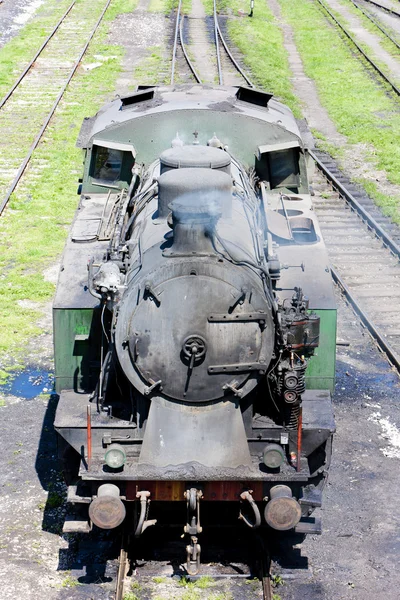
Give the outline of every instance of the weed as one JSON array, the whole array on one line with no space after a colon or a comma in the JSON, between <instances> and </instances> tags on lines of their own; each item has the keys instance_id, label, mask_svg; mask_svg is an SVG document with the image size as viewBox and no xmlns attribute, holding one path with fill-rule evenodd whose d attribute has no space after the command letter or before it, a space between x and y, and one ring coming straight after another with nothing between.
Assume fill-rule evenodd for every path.
<instances>
[{"instance_id":1,"label":"weed","mask_svg":"<svg viewBox=\"0 0 400 600\"><path fill-rule=\"evenodd\" d=\"M167 579L164 577L160 576L155 576L157 577L153 577L153 582L157 584L167 583Z\"/></svg>"},{"instance_id":2,"label":"weed","mask_svg":"<svg viewBox=\"0 0 400 600\"><path fill-rule=\"evenodd\" d=\"M62 496L55 492L49 492L47 500L47 508L52 509L60 507L64 502L64 500Z\"/></svg>"},{"instance_id":3,"label":"weed","mask_svg":"<svg viewBox=\"0 0 400 600\"><path fill-rule=\"evenodd\" d=\"M272 584L274 587L278 587L284 585L284 581L282 577L279 575L273 575L271 579L272 580Z\"/></svg>"},{"instance_id":4,"label":"weed","mask_svg":"<svg viewBox=\"0 0 400 600\"><path fill-rule=\"evenodd\" d=\"M212 577L208 576L203 576L194 582L196 587L197 587L201 589L206 589L213 586L215 583L215 581Z\"/></svg>"},{"instance_id":5,"label":"weed","mask_svg":"<svg viewBox=\"0 0 400 600\"><path fill-rule=\"evenodd\" d=\"M147 49L147 54L141 64L134 69L134 79L144 85L149 85L157 83L168 83L167 76L163 81L160 77L160 71L162 71L163 61L162 48L159 46L152 46Z\"/></svg>"},{"instance_id":6,"label":"weed","mask_svg":"<svg viewBox=\"0 0 400 600\"><path fill-rule=\"evenodd\" d=\"M61 584L61 587L65 588L69 588L74 587L81 585L80 583L69 574L64 578L64 579Z\"/></svg>"},{"instance_id":7,"label":"weed","mask_svg":"<svg viewBox=\"0 0 400 600\"><path fill-rule=\"evenodd\" d=\"M260 585L260 582L258 578L251 578L253 579L248 579L244 582L251 587L254 592L259 589Z\"/></svg>"},{"instance_id":8,"label":"weed","mask_svg":"<svg viewBox=\"0 0 400 600\"><path fill-rule=\"evenodd\" d=\"M194 589L188 589L182 594L181 599L182 600L201 600L201 594L198 590Z\"/></svg>"},{"instance_id":9,"label":"weed","mask_svg":"<svg viewBox=\"0 0 400 600\"><path fill-rule=\"evenodd\" d=\"M143 589L141 584L137 581L133 581L130 586L130 589L139 592Z\"/></svg>"},{"instance_id":10,"label":"weed","mask_svg":"<svg viewBox=\"0 0 400 600\"><path fill-rule=\"evenodd\" d=\"M133 592L129 592L125 594L124 593L123 600L140 600L139 596L138 596Z\"/></svg>"},{"instance_id":11,"label":"weed","mask_svg":"<svg viewBox=\"0 0 400 600\"><path fill-rule=\"evenodd\" d=\"M1 397L0 398L0 408L3 407L7 406L6 405L5 399Z\"/></svg>"}]
</instances>

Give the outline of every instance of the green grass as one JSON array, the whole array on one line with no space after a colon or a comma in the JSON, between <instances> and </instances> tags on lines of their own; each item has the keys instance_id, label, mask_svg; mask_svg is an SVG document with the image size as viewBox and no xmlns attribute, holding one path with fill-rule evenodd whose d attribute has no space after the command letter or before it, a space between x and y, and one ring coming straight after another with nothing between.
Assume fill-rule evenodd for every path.
<instances>
[{"instance_id":1,"label":"green grass","mask_svg":"<svg viewBox=\"0 0 400 600\"><path fill-rule=\"evenodd\" d=\"M43 271L53 264L62 251L70 224L78 202L76 191L82 168L81 151L75 147L77 136L84 117L93 115L114 92L116 79L121 68L123 49L118 46L110 46L107 41L110 22L119 14L133 10L137 0L114 0L84 59L82 64L102 61L102 66L90 71L81 69L70 85L42 142L35 153L27 172L28 176L14 193L7 209L0 219L0 319L2 325L2 334L0 338L0 354L3 360L1 376L3 380L6 373L5 363L22 355L22 350L28 340L42 332L37 323L45 303L51 302L55 286L44 278ZM12 42L14 54L8 54L23 61L27 51L25 45L17 43L17 38ZM29 26L20 33L23 40L29 39L31 27ZM4 67L1 58L8 49L7 45L0 53L0 70ZM43 159L49 161L43 169L37 171L38 166ZM34 169L40 174L36 180L29 176ZM19 49L20 56L15 49Z\"/></svg>"},{"instance_id":2,"label":"green grass","mask_svg":"<svg viewBox=\"0 0 400 600\"><path fill-rule=\"evenodd\" d=\"M339 37L336 30L330 26L320 10L310 0L279 0L285 18L293 28L297 46L302 58L306 74L315 80L321 102L325 107L340 133L346 136L351 144L364 144L369 154L368 159L375 168L385 171L389 181L400 186L400 147L397 141L400 134L400 115L398 109L398 101L384 84L378 86L368 74L363 63L354 57L348 44ZM377 193L370 184L370 189L379 205L398 222L400 222L399 202L400 198Z\"/></svg>"},{"instance_id":3,"label":"green grass","mask_svg":"<svg viewBox=\"0 0 400 600\"><path fill-rule=\"evenodd\" d=\"M125 594L124 593L123 600L140 600L140 597L138 596L133 592L129 592Z\"/></svg>"},{"instance_id":4,"label":"green grass","mask_svg":"<svg viewBox=\"0 0 400 600\"><path fill-rule=\"evenodd\" d=\"M58 4L51 0L45 0L37 12L35 18L24 27L21 32L3 47L0 54L0 98L2 98L6 92L16 80L33 57L53 28L71 3L71 0L61 0Z\"/></svg>"},{"instance_id":5,"label":"green grass","mask_svg":"<svg viewBox=\"0 0 400 600\"><path fill-rule=\"evenodd\" d=\"M392 75L387 65L380 58L376 53L376 50L358 36L356 31L352 30L349 22L342 13L333 9L327 5L328 9L336 18L341 25L345 27L357 44L365 53L382 71L394 83L398 85L399 79ZM398 57L398 49L361 11L356 9L354 5L349 1L339 1L352 15L358 18L364 29L374 34L380 43L381 47L394 57ZM356 52L354 44L338 26L334 25L337 29L338 34L347 45ZM360 54L360 60L365 60L367 65L368 63ZM333 23L330 16L326 17Z\"/></svg>"},{"instance_id":6,"label":"green grass","mask_svg":"<svg viewBox=\"0 0 400 600\"><path fill-rule=\"evenodd\" d=\"M193 589L189 589L182 594L181 599L182 600L201 600L202 596L202 594L197 590Z\"/></svg>"},{"instance_id":7,"label":"green grass","mask_svg":"<svg viewBox=\"0 0 400 600\"><path fill-rule=\"evenodd\" d=\"M381 31L358 9L354 5L350 0L339 0L339 3L343 6L353 15L358 18L364 29L365 29L374 34L379 40L383 48L394 57L398 58L399 51L396 45ZM385 23L384 27L392 36L398 43L400 40L399 34L392 30ZM340 14L336 13L337 16L340 22L344 21ZM357 42L357 35L351 32L353 36ZM367 8L366 12L368 12Z\"/></svg>"},{"instance_id":8,"label":"green grass","mask_svg":"<svg viewBox=\"0 0 400 600\"><path fill-rule=\"evenodd\" d=\"M149 10L152 12L162 12L165 14L170 14L172 10L176 9L178 6L179 0L151 0L149 6ZM191 9L191 0L183 0L181 8L184 14L188 14Z\"/></svg>"},{"instance_id":9,"label":"green grass","mask_svg":"<svg viewBox=\"0 0 400 600\"><path fill-rule=\"evenodd\" d=\"M155 576L157 577L153 577L153 582L157 584L162 584L167 582L167 578L162 576Z\"/></svg>"},{"instance_id":10,"label":"green grass","mask_svg":"<svg viewBox=\"0 0 400 600\"><path fill-rule=\"evenodd\" d=\"M207 589L215 585L215 580L210 576L203 576L194 582L196 587L200 588L201 589Z\"/></svg>"},{"instance_id":11,"label":"green grass","mask_svg":"<svg viewBox=\"0 0 400 600\"><path fill-rule=\"evenodd\" d=\"M147 49L147 53L140 65L137 66L134 71L134 80L144 85L159 84L169 84L170 76L169 68L165 62L163 55L163 50L161 46L152 46ZM160 74L164 71L165 75Z\"/></svg>"},{"instance_id":12,"label":"green grass","mask_svg":"<svg viewBox=\"0 0 400 600\"><path fill-rule=\"evenodd\" d=\"M218 4L220 14L229 13L228 27L229 40L243 53L243 61L249 76L257 86L273 94L291 108L296 116L300 116L300 106L296 97L290 80L291 74L289 67L287 54L283 44L283 35L266 3L262 2L256 3L253 18L243 17L237 17L239 8L249 9L249 3L244 4L238 0L223 1ZM213 5L212 0L204 0L207 13L211 14Z\"/></svg>"},{"instance_id":13,"label":"green grass","mask_svg":"<svg viewBox=\"0 0 400 600\"><path fill-rule=\"evenodd\" d=\"M61 587L66 588L70 588L75 587L81 585L80 583L69 574L62 580Z\"/></svg>"},{"instance_id":14,"label":"green grass","mask_svg":"<svg viewBox=\"0 0 400 600\"><path fill-rule=\"evenodd\" d=\"M49 492L46 505L48 509L52 509L57 508L63 505L64 503L64 498L59 494L55 492Z\"/></svg>"}]
</instances>

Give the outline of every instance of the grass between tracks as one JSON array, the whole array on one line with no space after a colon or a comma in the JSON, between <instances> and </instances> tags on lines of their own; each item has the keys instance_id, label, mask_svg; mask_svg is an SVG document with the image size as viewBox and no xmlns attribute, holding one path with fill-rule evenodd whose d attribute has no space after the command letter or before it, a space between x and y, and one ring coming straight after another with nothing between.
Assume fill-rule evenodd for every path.
<instances>
[{"instance_id":1,"label":"grass between tracks","mask_svg":"<svg viewBox=\"0 0 400 600\"><path fill-rule=\"evenodd\" d=\"M367 149L368 159L375 169L383 170L392 183L400 185L400 147L397 142L400 134L400 116L397 99L386 84L378 82L366 68L365 64L353 54L349 45L339 37L336 29L330 26L327 20L315 4L307 0L279 0L284 17L293 28L296 44L301 56L306 74L315 81L321 102L327 109L338 130L347 137L351 144L363 143ZM391 215L396 222L400 222L399 197L386 195L378 191L375 180L361 178L360 182L387 214Z\"/></svg>"},{"instance_id":2,"label":"grass between tracks","mask_svg":"<svg viewBox=\"0 0 400 600\"><path fill-rule=\"evenodd\" d=\"M321 101L340 132L348 138L350 144L364 144L366 156L376 170L385 171L389 182L400 185L400 147L396 142L400 132L400 117L397 98L386 84L379 82L373 73L367 71L366 64L357 57L344 34L342 39L335 28L328 21L317 4L306 0L278 0L281 6L283 17L293 28L296 44L302 58L306 74L315 81ZM283 35L276 21L264 2L255 5L253 18L237 17L239 8L247 15L248 4L240 0L223 0L218 3L219 12L229 14L228 31L230 39L243 54L245 64L251 71L256 84L269 91L290 106L296 116L301 116L301 110L290 80L291 74L288 64L287 55L283 45ZM386 214L390 215L394 221L400 223L399 197L386 195L380 191L374 179L360 178L360 182ZM383 35L350 3L346 3L349 10L358 16L368 29L375 32L383 40ZM339 158L343 150L335 147L325 140L322 145ZM397 52L391 41L384 40L383 47L393 55ZM203 0L209 15L213 9L213 0ZM324 137L316 132L318 138ZM367 45L362 46L369 52Z\"/></svg>"},{"instance_id":3,"label":"grass between tracks","mask_svg":"<svg viewBox=\"0 0 400 600\"><path fill-rule=\"evenodd\" d=\"M281 31L276 25L275 19L264 1L256 3L253 17L248 19L249 2L241 0L221 0L217 3L219 14L229 14L227 25L229 38L243 55L243 62L246 69L250 70L249 75L257 86L273 94L291 108L297 117L301 116L299 104L290 81L291 74L288 63L287 54L283 45L283 36ZM213 0L203 0L208 15L213 13ZM239 17L239 11L243 12L245 16Z\"/></svg>"},{"instance_id":4,"label":"grass between tracks","mask_svg":"<svg viewBox=\"0 0 400 600\"><path fill-rule=\"evenodd\" d=\"M389 68L376 52L376 49L365 41L361 39L357 31L358 27L362 26L362 28L372 34L381 47L385 51L394 58L398 57L398 49L395 44L376 27L362 12L355 7L351 0L338 0L338 3L349 13L357 19L359 23L356 30L352 27L349 21L342 12L335 10L326 2L324 2L331 14L333 14L338 21L349 33L357 44L365 53L398 88L400 80L395 74L391 73ZM351 41L339 27L336 25L338 33L345 43L349 45L356 53L358 52ZM394 33L394 39L398 36ZM330 20L328 13L326 17Z\"/></svg>"},{"instance_id":5,"label":"grass between tracks","mask_svg":"<svg viewBox=\"0 0 400 600\"><path fill-rule=\"evenodd\" d=\"M84 117L94 114L115 89L115 82L121 67L123 49L115 45L111 46L106 42L111 21L119 14L132 11L136 4L136 0L114 0L83 61L83 65L69 87L28 169L29 175L14 193L8 207L0 219L0 360L3 368L0 372L0 379L7 374L4 365L21 355L22 349L29 339L41 332L37 322L42 315L42 306L53 298L55 284L44 277L43 272L55 263L63 248L69 227L78 202L77 182L82 170L82 152L74 146ZM102 63L96 69L85 70L85 64ZM21 49L21 62L24 45L14 40L12 45ZM8 51L7 47L0 52L0 64L4 52ZM25 29L21 33L23 40L27 34Z\"/></svg>"},{"instance_id":6,"label":"grass between tracks","mask_svg":"<svg viewBox=\"0 0 400 600\"><path fill-rule=\"evenodd\" d=\"M168 14L173 10L177 8L180 0L150 0L149 10L153 12L162 12ZM182 0L182 3L181 7L184 14L188 14L191 9L191 0Z\"/></svg>"},{"instance_id":7,"label":"grass between tracks","mask_svg":"<svg viewBox=\"0 0 400 600\"><path fill-rule=\"evenodd\" d=\"M72 0L62 0L56 4L53 0L45 0L30 23L25 26L18 35L11 40L1 49L0 56L0 99L2 98L33 58L35 54L72 2Z\"/></svg>"},{"instance_id":8,"label":"grass between tracks","mask_svg":"<svg viewBox=\"0 0 400 600\"><path fill-rule=\"evenodd\" d=\"M358 18L364 29L375 35L380 41L382 47L390 54L394 57L398 59L399 50L395 44L377 27L372 23L370 19L361 12L361 10L356 7L351 0L339 0L339 4L346 8L348 12L352 14L354 17ZM400 44L400 37L399 33L393 30L389 25L385 23L383 28ZM341 23L346 24L343 18L339 13L335 12L336 15ZM366 12L370 12L367 7L363 7ZM378 22L380 21L372 14L372 17ZM356 39L356 34L352 33Z\"/></svg>"}]
</instances>

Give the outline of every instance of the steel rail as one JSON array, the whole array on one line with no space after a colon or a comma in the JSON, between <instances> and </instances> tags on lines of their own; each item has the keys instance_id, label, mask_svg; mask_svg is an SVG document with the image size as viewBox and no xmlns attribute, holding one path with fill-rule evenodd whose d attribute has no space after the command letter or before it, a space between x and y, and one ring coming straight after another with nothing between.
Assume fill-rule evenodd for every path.
<instances>
[{"instance_id":1,"label":"steel rail","mask_svg":"<svg viewBox=\"0 0 400 600\"><path fill-rule=\"evenodd\" d=\"M375 232L385 246L390 249L393 254L400 260L400 247L393 239L379 224L364 208L354 197L339 181L335 176L311 150L308 151L310 155L316 163L318 167L323 173L326 178L330 181L333 186L339 193L359 214L364 222L368 224L369 228Z\"/></svg>"},{"instance_id":2,"label":"steel rail","mask_svg":"<svg viewBox=\"0 0 400 600\"><path fill-rule=\"evenodd\" d=\"M216 5L216 0L214 0L213 5L214 28L214 33L216 49L217 61L218 74L219 80L219 85L223 85L223 77L221 63L220 51L218 31L218 25Z\"/></svg>"},{"instance_id":3,"label":"steel rail","mask_svg":"<svg viewBox=\"0 0 400 600\"><path fill-rule=\"evenodd\" d=\"M175 74L176 56L178 39L179 31L179 25L181 14L181 10L182 0L179 0L179 4L178 4L176 20L174 36L174 42L172 56L171 73L170 84L173 85L174 83Z\"/></svg>"},{"instance_id":4,"label":"steel rail","mask_svg":"<svg viewBox=\"0 0 400 600\"><path fill-rule=\"evenodd\" d=\"M400 17L400 13L399 13L388 7L386 7L378 3L373 0L362 0L373 5L387 12L392 14L397 17Z\"/></svg>"},{"instance_id":5,"label":"steel rail","mask_svg":"<svg viewBox=\"0 0 400 600\"><path fill-rule=\"evenodd\" d=\"M260 578L262 586L263 600L273 600L272 580L271 575L271 559L269 547L265 545L263 538L261 534L256 534L255 539L258 543L260 555Z\"/></svg>"},{"instance_id":6,"label":"steel rail","mask_svg":"<svg viewBox=\"0 0 400 600\"><path fill-rule=\"evenodd\" d=\"M195 68L188 55L183 39L183 27L184 17L180 19L179 34L179 39L182 51L190 69L197 83L201 84L202 82L198 74L195 69Z\"/></svg>"},{"instance_id":7,"label":"steel rail","mask_svg":"<svg viewBox=\"0 0 400 600\"><path fill-rule=\"evenodd\" d=\"M358 213L360 217L382 242L385 247L387 247L400 261L400 248L396 243L350 193L345 188L312 151L309 151L310 156L314 159L319 169L330 182L337 191L354 210ZM343 293L383 352L385 353L392 364L400 371L400 357L379 331L359 304L335 268L331 267L331 273L335 282L341 289Z\"/></svg>"},{"instance_id":8,"label":"steel rail","mask_svg":"<svg viewBox=\"0 0 400 600\"><path fill-rule=\"evenodd\" d=\"M399 49L400 49L400 44L381 26L374 18L371 14L363 9L355 0L351 0L354 6L362 12L382 33ZM378 6L375 2L372 2L372 4L376 4ZM371 1L369 0L363 0L366 1ZM400 13L398 15L400 18Z\"/></svg>"},{"instance_id":9,"label":"steel rail","mask_svg":"<svg viewBox=\"0 0 400 600\"><path fill-rule=\"evenodd\" d=\"M389 85L396 94L396 95L400 96L400 89L390 80L380 68L366 53L356 41L349 31L345 28L324 3L322 0L316 0L323 8L337 25L357 48L367 61L379 74Z\"/></svg>"},{"instance_id":10,"label":"steel rail","mask_svg":"<svg viewBox=\"0 0 400 600\"><path fill-rule=\"evenodd\" d=\"M331 273L334 281L341 289L346 298L359 316L361 320L377 343L380 348L387 356L390 362L395 366L398 371L400 371L400 357L391 346L384 338L365 312L360 306L357 301L336 270L331 266Z\"/></svg>"},{"instance_id":11,"label":"steel rail","mask_svg":"<svg viewBox=\"0 0 400 600\"><path fill-rule=\"evenodd\" d=\"M176 25L175 23L174 41L172 55L171 75L170 84L174 83L176 63L176 58L178 43L179 42L185 59L197 83L201 84L202 81L192 62L189 57L183 38L183 32L184 16L181 15L181 0L180 1L177 10ZM214 36L216 49L219 85L223 85L223 72L221 62L221 54L219 40L220 40L230 60L236 69L250 87L255 87L249 78L234 58L222 34L218 21L216 6L216 0L214 0L213 18L214 22Z\"/></svg>"},{"instance_id":12,"label":"steel rail","mask_svg":"<svg viewBox=\"0 0 400 600\"><path fill-rule=\"evenodd\" d=\"M125 580L128 568L128 552L126 548L127 544L127 538L126 533L123 533L121 539L121 545L119 558L118 563L118 568L116 582L115 596L115 600L123 600L124 596Z\"/></svg>"},{"instance_id":13,"label":"steel rail","mask_svg":"<svg viewBox=\"0 0 400 600\"><path fill-rule=\"evenodd\" d=\"M39 143L65 92L68 86L80 64L82 59L86 52L90 43L96 32L112 0L107 0L106 4L89 37L85 45L73 67L54 103L41 128L30 148L6 194L0 205L0 215L2 214L12 194L16 188L26 168L29 163L34 151L37 147Z\"/></svg>"},{"instance_id":14,"label":"steel rail","mask_svg":"<svg viewBox=\"0 0 400 600\"><path fill-rule=\"evenodd\" d=\"M1 109L19 85L30 70L40 55L46 47L57 31L76 3L76 0L74 0L68 8L52 31L45 40L33 58L19 77L12 87L6 94L0 102L0 109Z\"/></svg>"},{"instance_id":15,"label":"steel rail","mask_svg":"<svg viewBox=\"0 0 400 600\"><path fill-rule=\"evenodd\" d=\"M217 27L218 33L224 48L230 59L235 67L244 79L249 86L250 87L255 87L254 85L242 69L233 56L229 49L223 36L219 25L218 20L217 21Z\"/></svg>"}]
</instances>

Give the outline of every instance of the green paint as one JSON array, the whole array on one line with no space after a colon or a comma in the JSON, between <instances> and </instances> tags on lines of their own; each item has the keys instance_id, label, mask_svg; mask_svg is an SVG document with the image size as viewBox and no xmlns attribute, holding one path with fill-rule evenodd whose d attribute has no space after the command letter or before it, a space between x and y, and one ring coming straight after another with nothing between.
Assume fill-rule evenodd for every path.
<instances>
[{"instance_id":1,"label":"green paint","mask_svg":"<svg viewBox=\"0 0 400 600\"><path fill-rule=\"evenodd\" d=\"M306 373L306 385L307 389L328 389L334 392L335 378L336 340L336 331L337 317L336 310L314 310L314 312L320 316L320 333L319 346L315 349L315 353L309 360L309 364Z\"/></svg>"},{"instance_id":2,"label":"green paint","mask_svg":"<svg viewBox=\"0 0 400 600\"><path fill-rule=\"evenodd\" d=\"M98 369L93 365L93 361L96 357L97 331L98 331L96 313L91 309L54 309L53 314L56 390L57 394L64 389L92 389L98 375Z\"/></svg>"}]
</instances>

